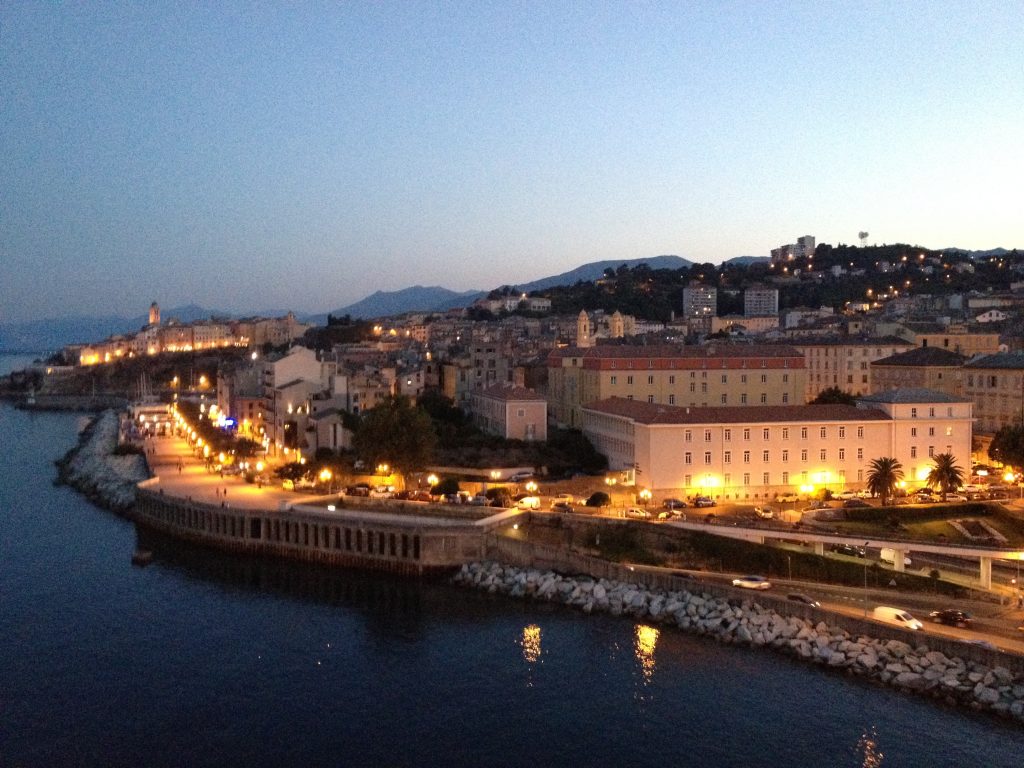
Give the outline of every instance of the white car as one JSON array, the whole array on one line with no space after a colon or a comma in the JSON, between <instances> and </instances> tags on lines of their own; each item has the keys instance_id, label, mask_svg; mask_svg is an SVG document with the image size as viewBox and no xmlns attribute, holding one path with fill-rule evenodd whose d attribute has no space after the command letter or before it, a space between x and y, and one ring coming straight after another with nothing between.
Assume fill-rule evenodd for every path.
<instances>
[{"instance_id":1,"label":"white car","mask_svg":"<svg viewBox=\"0 0 1024 768\"><path fill-rule=\"evenodd\" d=\"M625 510L624 516L639 519L648 519L651 517L651 513L647 510L637 507L630 507Z\"/></svg>"},{"instance_id":2,"label":"white car","mask_svg":"<svg viewBox=\"0 0 1024 768\"><path fill-rule=\"evenodd\" d=\"M795 503L799 501L799 496L794 493L788 493L777 496L777 501L784 503Z\"/></svg>"},{"instance_id":3,"label":"white car","mask_svg":"<svg viewBox=\"0 0 1024 768\"><path fill-rule=\"evenodd\" d=\"M771 507L763 506L756 506L753 511L757 517L764 519L773 519L774 515L774 511Z\"/></svg>"},{"instance_id":4,"label":"white car","mask_svg":"<svg viewBox=\"0 0 1024 768\"><path fill-rule=\"evenodd\" d=\"M554 508L556 504L563 503L572 505L574 502L574 498L572 494L566 493L559 493L552 497L550 506Z\"/></svg>"},{"instance_id":5,"label":"white car","mask_svg":"<svg viewBox=\"0 0 1024 768\"><path fill-rule=\"evenodd\" d=\"M732 580L732 585L736 587L759 590L766 590L770 588L771 584L765 577L758 575L745 575Z\"/></svg>"},{"instance_id":6,"label":"white car","mask_svg":"<svg viewBox=\"0 0 1024 768\"><path fill-rule=\"evenodd\" d=\"M541 499L537 496L523 496L516 499L516 506L520 509L540 509L541 505Z\"/></svg>"},{"instance_id":7,"label":"white car","mask_svg":"<svg viewBox=\"0 0 1024 768\"><path fill-rule=\"evenodd\" d=\"M833 498L840 500L850 500L858 498L858 493L852 490L845 490L833 495Z\"/></svg>"},{"instance_id":8,"label":"white car","mask_svg":"<svg viewBox=\"0 0 1024 768\"><path fill-rule=\"evenodd\" d=\"M946 495L946 502L964 502L968 500L967 497L962 494L956 493L950 493Z\"/></svg>"}]
</instances>

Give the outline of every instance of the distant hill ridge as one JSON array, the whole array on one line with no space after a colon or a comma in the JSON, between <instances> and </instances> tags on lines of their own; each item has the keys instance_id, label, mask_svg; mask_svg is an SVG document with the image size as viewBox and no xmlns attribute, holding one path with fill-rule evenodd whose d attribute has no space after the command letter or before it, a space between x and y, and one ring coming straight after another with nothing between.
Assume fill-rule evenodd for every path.
<instances>
[{"instance_id":1,"label":"distant hill ridge","mask_svg":"<svg viewBox=\"0 0 1024 768\"><path fill-rule=\"evenodd\" d=\"M103 316L74 316L0 325L0 351L33 351L56 350L68 344L97 342L114 335L136 332L148 322L146 314L130 318L107 315ZM361 319L390 316L411 312L442 312L455 307L465 307L488 294L484 290L455 291L439 286L415 286L394 291L378 291L353 304L330 311L333 316L349 315ZM691 266L695 263L677 255L660 255L646 258L599 261L585 264L567 272L512 286L523 292L541 291L550 288L594 281L602 277L607 269L630 268L645 264L653 270L673 270ZM194 305L161 310L165 319L174 318L184 323L215 317L282 316L286 311L264 312L251 312L241 315L210 310ZM943 250L966 253L976 259L1007 254L1007 249L998 248L981 251L948 248ZM726 264L750 264L770 261L766 256L740 256L725 260ZM301 321L324 325L328 314L302 314L295 312Z\"/></svg>"}]
</instances>

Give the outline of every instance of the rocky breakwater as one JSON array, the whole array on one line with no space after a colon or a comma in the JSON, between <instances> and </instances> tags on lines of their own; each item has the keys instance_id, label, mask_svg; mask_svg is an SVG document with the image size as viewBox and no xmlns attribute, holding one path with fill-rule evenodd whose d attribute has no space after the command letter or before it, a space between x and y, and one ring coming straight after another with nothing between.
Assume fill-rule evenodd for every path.
<instances>
[{"instance_id":1,"label":"rocky breakwater","mask_svg":"<svg viewBox=\"0 0 1024 768\"><path fill-rule=\"evenodd\" d=\"M855 634L824 622L784 614L760 605L755 599L722 598L704 592L651 590L635 584L587 577L567 577L554 572L519 568L492 562L465 564L454 577L454 582L496 594L557 602L589 613L600 612L661 624L673 625L682 630L711 637L721 642L774 649L802 659L907 691L943 699L947 703L989 711L1024 722L1024 677L1000 666L990 666L929 649L925 643L914 646L899 640L886 640Z\"/></svg>"},{"instance_id":2,"label":"rocky breakwater","mask_svg":"<svg viewBox=\"0 0 1024 768\"><path fill-rule=\"evenodd\" d=\"M127 514L133 507L135 500L136 484L150 475L144 456L135 453L119 454L115 451L119 443L119 417L117 411L107 410L100 414L80 433L78 445L57 461L58 471L58 480L74 488L98 505L121 514Z\"/></svg>"}]
</instances>

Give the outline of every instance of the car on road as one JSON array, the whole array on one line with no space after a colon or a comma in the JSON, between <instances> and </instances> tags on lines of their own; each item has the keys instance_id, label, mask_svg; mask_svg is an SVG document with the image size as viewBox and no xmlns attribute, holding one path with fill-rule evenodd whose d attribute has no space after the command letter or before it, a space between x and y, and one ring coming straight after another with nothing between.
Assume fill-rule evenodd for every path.
<instances>
[{"instance_id":1,"label":"car on road","mask_svg":"<svg viewBox=\"0 0 1024 768\"><path fill-rule=\"evenodd\" d=\"M694 501L694 506L699 508L706 507L715 507L715 502L712 498L705 496L698 496Z\"/></svg>"},{"instance_id":2,"label":"car on road","mask_svg":"<svg viewBox=\"0 0 1024 768\"><path fill-rule=\"evenodd\" d=\"M867 508L871 506L868 502L860 499L850 499L843 502L843 508L846 509L863 508Z\"/></svg>"},{"instance_id":3,"label":"car on road","mask_svg":"<svg viewBox=\"0 0 1024 768\"><path fill-rule=\"evenodd\" d=\"M918 631L923 630L923 624L909 613L903 609L886 606L878 606L872 612L872 618L878 621L912 630Z\"/></svg>"},{"instance_id":4,"label":"car on road","mask_svg":"<svg viewBox=\"0 0 1024 768\"><path fill-rule=\"evenodd\" d=\"M991 650L993 651L1000 650L994 644L987 640L978 638L968 640L969 643L983 648L987 650Z\"/></svg>"},{"instance_id":5,"label":"car on road","mask_svg":"<svg viewBox=\"0 0 1024 768\"><path fill-rule=\"evenodd\" d=\"M864 547L845 544L834 544L830 546L830 551L839 554L854 557L864 558L866 555L866 551Z\"/></svg>"},{"instance_id":6,"label":"car on road","mask_svg":"<svg viewBox=\"0 0 1024 768\"><path fill-rule=\"evenodd\" d=\"M787 600L804 604L817 608L820 608L820 602L803 593L790 593L786 595Z\"/></svg>"},{"instance_id":7,"label":"car on road","mask_svg":"<svg viewBox=\"0 0 1024 768\"><path fill-rule=\"evenodd\" d=\"M773 519L775 515L774 511L771 507L765 506L755 506L753 509L754 513L758 518L765 519Z\"/></svg>"},{"instance_id":8,"label":"car on road","mask_svg":"<svg viewBox=\"0 0 1024 768\"><path fill-rule=\"evenodd\" d=\"M677 498L666 498L662 503L663 508L667 510L671 510L684 509L688 506L686 502Z\"/></svg>"},{"instance_id":9,"label":"car on road","mask_svg":"<svg viewBox=\"0 0 1024 768\"><path fill-rule=\"evenodd\" d=\"M756 575L745 575L732 580L732 586L748 589L765 590L770 588L771 584L764 576Z\"/></svg>"},{"instance_id":10,"label":"car on road","mask_svg":"<svg viewBox=\"0 0 1024 768\"><path fill-rule=\"evenodd\" d=\"M969 500L965 495L957 493L947 493L945 500L948 502L965 502Z\"/></svg>"},{"instance_id":11,"label":"car on road","mask_svg":"<svg viewBox=\"0 0 1024 768\"><path fill-rule=\"evenodd\" d=\"M788 494L783 494L776 497L777 501L784 503L795 503L799 500L799 496L794 493L786 493Z\"/></svg>"},{"instance_id":12,"label":"car on road","mask_svg":"<svg viewBox=\"0 0 1024 768\"><path fill-rule=\"evenodd\" d=\"M627 517L639 519L648 519L652 516L649 511L639 507L628 507L623 514Z\"/></svg>"},{"instance_id":13,"label":"car on road","mask_svg":"<svg viewBox=\"0 0 1024 768\"><path fill-rule=\"evenodd\" d=\"M972 618L970 614L958 609L949 608L933 611L929 615L933 622L957 627L970 628L972 622Z\"/></svg>"},{"instance_id":14,"label":"car on road","mask_svg":"<svg viewBox=\"0 0 1024 768\"><path fill-rule=\"evenodd\" d=\"M515 483L521 482L529 480L533 477L533 473L529 472L518 472L509 476L508 481Z\"/></svg>"}]
</instances>

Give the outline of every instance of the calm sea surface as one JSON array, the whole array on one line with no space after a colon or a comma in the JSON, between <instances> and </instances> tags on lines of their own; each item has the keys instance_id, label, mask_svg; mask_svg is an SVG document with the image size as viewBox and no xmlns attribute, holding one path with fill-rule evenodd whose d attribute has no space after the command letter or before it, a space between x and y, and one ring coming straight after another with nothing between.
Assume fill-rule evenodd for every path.
<instances>
[{"instance_id":1,"label":"calm sea surface","mask_svg":"<svg viewBox=\"0 0 1024 768\"><path fill-rule=\"evenodd\" d=\"M319 766L861 766L872 753L886 766L1018 766L1024 763L1024 730L857 682L765 652L737 649L611 617L589 617L549 606L497 599L434 582L427 583L235 558L175 547L157 547L155 562L144 570L129 565L136 538L133 526L53 484L53 461L74 443L80 415L24 413L0 403L0 766Z\"/></svg>"}]
</instances>

